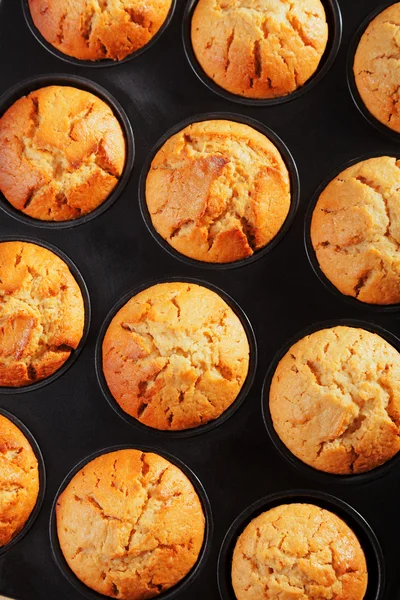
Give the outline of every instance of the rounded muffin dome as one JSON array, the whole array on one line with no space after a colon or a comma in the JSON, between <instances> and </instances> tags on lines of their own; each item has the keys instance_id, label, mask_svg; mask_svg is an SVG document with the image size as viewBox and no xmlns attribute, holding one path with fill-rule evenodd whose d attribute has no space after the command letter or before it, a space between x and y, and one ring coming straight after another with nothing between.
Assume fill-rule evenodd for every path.
<instances>
[{"instance_id":1,"label":"rounded muffin dome","mask_svg":"<svg viewBox=\"0 0 400 600\"><path fill-rule=\"evenodd\" d=\"M237 540L233 555L232 566L232 583L237 600L259 600L266 597L265 590L269 600L296 598L300 600L363 600L367 589L368 577L366 559L360 543L352 530L336 515L315 505L294 503L275 507L252 520Z\"/></svg>"},{"instance_id":2,"label":"rounded muffin dome","mask_svg":"<svg viewBox=\"0 0 400 600\"><path fill-rule=\"evenodd\" d=\"M355 55L353 69L357 88L363 102L370 113L381 123L395 132L400 133L400 84L399 51L398 43L400 32L400 3L395 3L384 10L370 23L361 38Z\"/></svg>"},{"instance_id":3,"label":"rounded muffin dome","mask_svg":"<svg viewBox=\"0 0 400 600\"><path fill-rule=\"evenodd\" d=\"M122 307L113 318L106 332L102 345L102 363L104 376L112 396L125 412L147 426L162 430L183 430L199 426L219 417L237 398L247 377L249 366L249 344L245 330L239 318L223 299L216 293L207 288L191 283L172 282L155 285L137 294Z\"/></svg>"},{"instance_id":4,"label":"rounded muffin dome","mask_svg":"<svg viewBox=\"0 0 400 600\"><path fill-rule=\"evenodd\" d=\"M211 120L191 124L169 138L155 155L146 178L146 202L153 226L159 235L173 248L189 258L211 263L228 263L249 257L267 245L278 234L286 219L290 208L291 196L289 173L280 153L273 143L264 135L245 124L223 120Z\"/></svg>"},{"instance_id":5,"label":"rounded muffin dome","mask_svg":"<svg viewBox=\"0 0 400 600\"><path fill-rule=\"evenodd\" d=\"M27 216L44 221L68 221L90 213L106 200L117 185L125 164L126 148L125 140L121 125L109 106L93 94L73 87L55 85L39 89L16 101L5 113L0 120L0 190L12 206Z\"/></svg>"},{"instance_id":6,"label":"rounded muffin dome","mask_svg":"<svg viewBox=\"0 0 400 600\"><path fill-rule=\"evenodd\" d=\"M400 449L400 353L380 336L363 329L345 326L337 326L317 331L301 339L292 346L278 364L272 379L269 392L269 406L274 429L285 446L299 459L311 467L329 473L346 475L367 472L383 464L397 454Z\"/></svg>"},{"instance_id":7,"label":"rounded muffin dome","mask_svg":"<svg viewBox=\"0 0 400 600\"><path fill-rule=\"evenodd\" d=\"M316 71L325 50L328 38L328 29L324 7L320 0L304 0L293 2L280 0L199 0L193 14L191 28L192 45L196 58L207 76L223 89L234 94L248 98L268 99L287 95L304 85Z\"/></svg>"},{"instance_id":8,"label":"rounded muffin dome","mask_svg":"<svg viewBox=\"0 0 400 600\"><path fill-rule=\"evenodd\" d=\"M34 383L52 375L65 363L79 344L83 334L85 315L84 303L80 288L65 262L51 251L41 246L27 242L13 241L0 243L0 386L18 387Z\"/></svg>"},{"instance_id":9,"label":"rounded muffin dome","mask_svg":"<svg viewBox=\"0 0 400 600\"><path fill-rule=\"evenodd\" d=\"M104 59L121 60L145 46L158 32L167 18L172 4L171 0L129 0L108 2L103 0L48 0L28 0L33 23L47 42L66 55L82 60L96 61Z\"/></svg>"},{"instance_id":10,"label":"rounded muffin dome","mask_svg":"<svg viewBox=\"0 0 400 600\"><path fill-rule=\"evenodd\" d=\"M56 525L60 548L69 567L84 584L101 594L122 600L142 600L155 597L180 582L190 571L196 563L202 548L205 532L205 518L200 500L192 484L185 474L176 466L157 454L131 449L125 449L102 454L84 466L72 479L57 500L56 511Z\"/></svg>"},{"instance_id":11,"label":"rounded muffin dome","mask_svg":"<svg viewBox=\"0 0 400 600\"><path fill-rule=\"evenodd\" d=\"M311 226L311 241L320 267L325 275L340 292L366 303L381 305L400 303L400 161L393 157L384 157L370 159L357 163L343 171L332 180L320 195L313 212Z\"/></svg>"},{"instance_id":12,"label":"rounded muffin dome","mask_svg":"<svg viewBox=\"0 0 400 600\"><path fill-rule=\"evenodd\" d=\"M39 477L38 462L34 452L29 442L17 426L4 416L0 414L0 548L10 543L23 528L28 520L36 504L39 491Z\"/></svg>"}]
</instances>

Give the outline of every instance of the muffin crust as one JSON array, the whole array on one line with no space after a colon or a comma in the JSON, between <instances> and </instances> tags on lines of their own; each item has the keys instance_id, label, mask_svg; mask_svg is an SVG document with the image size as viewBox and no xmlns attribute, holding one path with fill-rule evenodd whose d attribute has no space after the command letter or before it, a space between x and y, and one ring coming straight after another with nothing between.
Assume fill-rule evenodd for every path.
<instances>
[{"instance_id":1,"label":"muffin crust","mask_svg":"<svg viewBox=\"0 0 400 600\"><path fill-rule=\"evenodd\" d=\"M325 275L343 294L354 297L363 302L383 305L400 303L400 161L392 157L377 157L355 164L338 175L322 192L314 210L311 226L311 238L318 262Z\"/></svg>"},{"instance_id":2,"label":"muffin crust","mask_svg":"<svg viewBox=\"0 0 400 600\"><path fill-rule=\"evenodd\" d=\"M234 550L232 566L232 582L237 600L259 600L266 597L270 600L333 600L362 600L366 593L368 578L365 555L356 536L346 523L334 514L322 508L308 504L290 504L276 507L256 517L245 529L239 538Z\"/></svg>"},{"instance_id":3,"label":"muffin crust","mask_svg":"<svg viewBox=\"0 0 400 600\"><path fill-rule=\"evenodd\" d=\"M269 243L281 229L290 208L290 184L288 171L278 150L264 135L244 124L222 120L210 120L191 124L167 140L154 158L146 180L146 201L155 230L176 250L188 257L206 262L221 263L231 262L248 257Z\"/></svg>"},{"instance_id":4,"label":"muffin crust","mask_svg":"<svg viewBox=\"0 0 400 600\"><path fill-rule=\"evenodd\" d=\"M15 241L0 243L0 386L18 387L33 383L52 375L67 361L73 350L77 348L82 337L85 317L83 299L79 286L65 263L52 252L42 247L31 243Z\"/></svg>"},{"instance_id":5,"label":"muffin crust","mask_svg":"<svg viewBox=\"0 0 400 600\"><path fill-rule=\"evenodd\" d=\"M58 50L77 59L95 61L103 59L120 60L140 49L152 39L163 25L171 7L171 0L117 0L110 2L102 0L29 0L29 6L34 24L45 39Z\"/></svg>"},{"instance_id":6,"label":"muffin crust","mask_svg":"<svg viewBox=\"0 0 400 600\"><path fill-rule=\"evenodd\" d=\"M123 600L143 600L154 597L167 590L183 579L195 564L201 551L205 528L205 519L200 501L190 481L180 469L159 455L129 449L103 454L89 463L75 475L59 498L56 509L57 530L61 549L70 568L82 582L99 593Z\"/></svg>"},{"instance_id":7,"label":"muffin crust","mask_svg":"<svg viewBox=\"0 0 400 600\"><path fill-rule=\"evenodd\" d=\"M338 474L363 473L381 465L394 456L400 450L400 354L391 345L378 335L362 329L345 326L337 326L312 333L294 344L279 363L272 380L269 396L270 409L274 428L281 440L294 455L305 463L321 471Z\"/></svg>"},{"instance_id":8,"label":"muffin crust","mask_svg":"<svg viewBox=\"0 0 400 600\"><path fill-rule=\"evenodd\" d=\"M217 418L234 402L246 379L249 363L249 346L245 330L238 317L219 295L209 289L194 284L174 282L159 284L142 291L125 304L111 321L103 342L103 370L110 392L124 411L150 427L165 430L181 430L195 427Z\"/></svg>"},{"instance_id":9,"label":"muffin crust","mask_svg":"<svg viewBox=\"0 0 400 600\"><path fill-rule=\"evenodd\" d=\"M298 0L294 2L285 0L199 0L193 15L191 29L191 36L194 53L204 71L217 85L234 94L250 98L268 99L287 95L304 85L317 69L326 47L328 36L328 28L324 9L320 0Z\"/></svg>"},{"instance_id":10,"label":"muffin crust","mask_svg":"<svg viewBox=\"0 0 400 600\"><path fill-rule=\"evenodd\" d=\"M0 119L0 190L12 206L28 216L45 221L64 221L74 219L91 212L106 200L116 186L124 168L125 158L125 140L120 124L107 104L91 93L67 86L49 86L35 91L15 102Z\"/></svg>"},{"instance_id":11,"label":"muffin crust","mask_svg":"<svg viewBox=\"0 0 400 600\"><path fill-rule=\"evenodd\" d=\"M7 418L0 414L0 547L7 545L23 528L30 516L36 504L39 490L39 476L37 459L28 441L20 429Z\"/></svg>"},{"instance_id":12,"label":"muffin crust","mask_svg":"<svg viewBox=\"0 0 400 600\"><path fill-rule=\"evenodd\" d=\"M396 3L382 11L368 26L361 38L356 53L353 67L357 89L367 109L376 119L389 128L400 133L400 73L399 64L400 56L399 51L400 29L400 3Z\"/></svg>"}]
</instances>

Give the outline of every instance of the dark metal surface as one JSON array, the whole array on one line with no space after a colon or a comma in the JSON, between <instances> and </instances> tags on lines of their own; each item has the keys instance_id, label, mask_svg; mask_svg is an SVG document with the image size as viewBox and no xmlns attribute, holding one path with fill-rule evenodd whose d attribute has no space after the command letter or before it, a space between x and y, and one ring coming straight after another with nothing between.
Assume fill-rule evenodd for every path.
<instances>
[{"instance_id":1,"label":"dark metal surface","mask_svg":"<svg viewBox=\"0 0 400 600\"><path fill-rule=\"evenodd\" d=\"M383 547L387 575L386 600L396 600L400 589L400 572L398 568L398 497L400 490L400 473L397 467L379 479L363 483L322 482L314 473L303 473L283 458L273 445L265 429L260 407L261 386L269 365L278 350L296 334L315 322L333 319L360 319L381 325L394 334L399 334L399 314L373 311L347 303L324 287L309 264L303 244L304 217L314 192L331 171L355 157L368 153L397 154L399 145L375 129L359 113L350 95L346 78L346 61L350 42L363 19L377 6L376 0L339 0L343 18L343 40L335 63L325 77L314 88L294 101L271 107L239 106L214 94L196 77L187 61L181 39L184 0L179 0L171 23L157 42L136 59L107 69L74 66L53 56L39 44L26 26L19 0L3 0L0 6L0 94L27 77L59 72L85 76L104 86L121 103L132 124L136 143L135 167L131 179L115 204L93 221L69 230L40 229L21 223L0 212L0 235L29 235L55 244L77 264L88 286L92 304L92 320L88 339L79 358L65 374L40 390L22 394L0 395L0 405L18 416L34 434L44 454L48 478L44 504L37 520L26 536L0 560L0 593L23 600L80 600L84 598L62 576L52 558L48 530L51 505L61 481L75 464L91 453L105 447L120 444L157 446L184 461L202 481L211 502L215 524L210 555L198 579L180 596L186 600L218 600L217 559L222 540L234 519L251 504L271 493L298 488L328 492L349 503L369 522ZM251 320L258 341L259 359L255 384L239 410L224 423L203 435L182 439L165 438L127 424L109 407L97 382L94 363L95 345L100 327L110 309L125 293L144 282L173 276L198 277L222 288L237 301ZM187 265L168 254L149 234L139 210L138 189L140 170L151 148L167 130L186 118L215 111L232 111L258 120L276 132L288 146L300 171L301 201L294 223L279 245L255 263L232 270L215 270Z\"/></svg>"}]
</instances>

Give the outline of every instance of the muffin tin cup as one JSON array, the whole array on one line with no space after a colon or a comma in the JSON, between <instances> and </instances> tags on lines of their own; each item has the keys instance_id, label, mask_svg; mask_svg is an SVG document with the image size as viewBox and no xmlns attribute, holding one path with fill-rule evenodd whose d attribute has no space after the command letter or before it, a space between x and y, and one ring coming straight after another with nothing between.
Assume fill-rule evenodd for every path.
<instances>
[{"instance_id":1,"label":"muffin tin cup","mask_svg":"<svg viewBox=\"0 0 400 600\"><path fill-rule=\"evenodd\" d=\"M36 503L29 517L21 531L6 545L0 548L0 558L10 550L24 538L32 527L38 516L42 506L46 489L46 474L45 465L42 453L38 444L35 438L28 428L15 416L2 408L0 408L0 414L10 420L13 424L17 426L28 440L37 459L39 476L39 490Z\"/></svg>"},{"instance_id":2,"label":"muffin tin cup","mask_svg":"<svg viewBox=\"0 0 400 600\"><path fill-rule=\"evenodd\" d=\"M361 38L371 21L377 17L383 10L396 3L394 0L379 5L361 24L358 28L350 44L347 59L347 82L351 96L357 108L366 121L376 129L396 143L400 142L400 134L386 126L373 116L364 103L358 91L355 79L353 68L355 56Z\"/></svg>"},{"instance_id":3,"label":"muffin tin cup","mask_svg":"<svg viewBox=\"0 0 400 600\"><path fill-rule=\"evenodd\" d=\"M355 533L364 551L367 563L368 575L368 587L364 600L382 600L385 586L385 571L383 554L378 539L367 521L353 508L348 504L332 495L317 491L309 490L291 490L270 495L259 500L243 511L232 524L226 534L221 547L218 560L218 583L221 600L236 600L231 581L231 568L233 552L238 538L249 523L255 518L264 512L283 504L302 503L307 503L315 505L334 513L346 523Z\"/></svg>"},{"instance_id":4,"label":"muffin tin cup","mask_svg":"<svg viewBox=\"0 0 400 600\"><path fill-rule=\"evenodd\" d=\"M77 348L73 350L70 356L64 364L54 373L50 376L34 383L19 387L0 386L0 394L10 395L33 391L43 387L53 382L64 374L73 364L81 352L85 344L89 331L91 319L91 306L89 293L84 279L81 273L73 261L57 247L45 241L22 235L18 236L15 235L11 236L4 236L0 237L0 243L14 241L25 242L37 245L51 251L65 262L74 278L79 286L83 299L85 314L85 319L82 337Z\"/></svg>"},{"instance_id":5,"label":"muffin tin cup","mask_svg":"<svg viewBox=\"0 0 400 600\"><path fill-rule=\"evenodd\" d=\"M112 110L122 129L126 144L126 155L124 168L121 176L115 188L105 200L94 210L78 218L65 221L46 221L30 217L14 207L0 191L0 208L10 216L25 224L45 229L65 229L75 227L86 223L99 216L112 206L122 193L130 177L133 168L135 153L135 145L133 131L129 120L124 110L118 101L105 88L90 80L82 77L66 74L50 74L28 79L15 85L2 95L0 99L0 117L19 99L40 88L54 85L74 87L92 93L106 103Z\"/></svg>"},{"instance_id":6,"label":"muffin tin cup","mask_svg":"<svg viewBox=\"0 0 400 600\"><path fill-rule=\"evenodd\" d=\"M264 423L271 442L284 459L298 469L303 475L307 476L322 485L328 484L332 485L339 484L357 486L380 478L388 474L394 469L399 468L400 462L400 452L383 464L365 473L344 475L328 473L310 466L294 455L286 446L275 431L269 406L269 393L272 380L277 367L280 361L294 344L306 336L323 329L327 329L337 326L347 326L355 328L360 328L380 336L400 353L400 339L382 327L375 324L355 319L339 319L337 320L320 322L312 325L297 334L278 351L269 366L263 385L261 397L261 407Z\"/></svg>"},{"instance_id":7,"label":"muffin tin cup","mask_svg":"<svg viewBox=\"0 0 400 600\"><path fill-rule=\"evenodd\" d=\"M206 87L215 93L227 100L244 105L256 107L262 107L278 105L294 100L302 96L309 91L324 78L334 63L341 44L342 34L342 20L340 8L337 0L322 0L326 14L329 31L327 46L315 73L304 85L293 92L284 96L265 99L249 98L235 94L226 90L214 82L205 72L198 61L194 52L191 40L191 25L193 14L199 0L188 0L184 14L183 20L182 35L184 48L187 59L193 71Z\"/></svg>"},{"instance_id":8,"label":"muffin tin cup","mask_svg":"<svg viewBox=\"0 0 400 600\"><path fill-rule=\"evenodd\" d=\"M141 213L148 230L156 242L173 257L189 265L204 269L217 270L231 269L249 265L263 257L271 251L284 237L292 225L298 208L300 196L300 179L295 161L287 146L277 134L262 123L247 116L229 112L213 112L193 116L183 121L174 126L161 137L150 152L142 168L139 184L139 202ZM203 122L208 120L227 120L247 125L258 131L270 140L276 147L281 155L289 174L291 198L289 212L281 228L273 239L264 247L254 252L253 256L231 262L223 263L213 263L190 258L175 249L158 233L153 225L150 213L147 206L146 197L146 179L156 154L169 138L193 123Z\"/></svg>"},{"instance_id":9,"label":"muffin tin cup","mask_svg":"<svg viewBox=\"0 0 400 600\"><path fill-rule=\"evenodd\" d=\"M96 68L117 66L123 64L136 58L142 54L148 49L154 45L168 26L173 17L176 6L177 0L172 0L170 9L165 21L158 31L149 42L123 59L119 60L107 59L103 59L95 61L78 59L62 52L56 48L46 40L36 27L33 21L29 7L28 0L21 0L22 4L22 9L25 19L27 25L33 35L40 44L54 56L66 62L76 66Z\"/></svg>"},{"instance_id":10,"label":"muffin tin cup","mask_svg":"<svg viewBox=\"0 0 400 600\"><path fill-rule=\"evenodd\" d=\"M98 593L84 584L74 573L68 565L61 550L57 534L56 507L59 497L76 474L87 464L101 455L120 450L131 449L158 454L179 468L190 480L201 502L205 518L205 533L202 547L196 563L185 577L173 587L157 596L160 600L173 600L185 592L201 572L208 558L211 548L211 542L213 534L213 519L211 505L207 494L201 482L192 470L184 463L174 456L158 448L141 444L137 446L131 445L119 445L105 448L90 455L78 463L63 480L56 494L51 510L49 531L50 541L53 557L58 567L64 576L75 589L90 600L102 600L109 599L109 596Z\"/></svg>"},{"instance_id":11,"label":"muffin tin cup","mask_svg":"<svg viewBox=\"0 0 400 600\"><path fill-rule=\"evenodd\" d=\"M400 310L400 303L385 305L374 304L363 302L355 297L349 296L341 292L328 278L323 272L319 264L311 239L311 224L314 210L321 194L330 182L346 169L360 162L373 158L385 156L389 156L397 158L391 150L387 153L381 152L367 154L353 159L331 172L318 187L307 209L304 224L304 241L306 253L311 266L314 272L326 288L337 297L354 307L366 311L370 311L376 313L392 313Z\"/></svg>"},{"instance_id":12,"label":"muffin tin cup","mask_svg":"<svg viewBox=\"0 0 400 600\"><path fill-rule=\"evenodd\" d=\"M254 381L257 365L257 341L251 323L242 309L228 294L219 288L209 283L199 279L183 277L173 277L148 282L137 287L122 297L114 306L108 314L100 330L95 351L95 365L98 382L105 398L113 410L128 423L139 428L144 432L170 438L187 438L210 431L226 422L242 405L250 390ZM217 418L205 424L190 429L180 430L160 430L144 424L137 419L125 412L111 394L104 375L102 365L102 346L104 337L111 321L120 309L133 297L139 293L155 285L165 283L172 283L177 282L200 285L218 294L228 305L240 320L246 334L250 349L248 374L238 395L232 404Z\"/></svg>"}]
</instances>

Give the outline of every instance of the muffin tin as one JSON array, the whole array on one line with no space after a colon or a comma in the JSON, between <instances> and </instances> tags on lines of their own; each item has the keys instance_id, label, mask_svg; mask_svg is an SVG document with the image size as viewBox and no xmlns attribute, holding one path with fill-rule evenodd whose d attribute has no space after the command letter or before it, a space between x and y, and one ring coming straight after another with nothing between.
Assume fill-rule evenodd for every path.
<instances>
[{"instance_id":1,"label":"muffin tin","mask_svg":"<svg viewBox=\"0 0 400 600\"><path fill-rule=\"evenodd\" d=\"M105 212L69 230L45 224L39 228L0 212L0 238L34 238L44 245L51 244L71 258L87 284L92 306L92 317L87 339L76 361L49 384L25 393L1 393L0 405L19 417L34 434L43 452L48 476L43 506L31 531L0 558L0 593L21 600L78 600L85 597L62 576L52 555L49 533L51 507L61 482L76 464L102 448L123 445L138 447L154 446L186 463L203 484L211 505L215 525L199 575L183 589L176 588L179 598L194 600L219 600L217 574L229 573L230 554L223 549L217 566L221 544L233 521L256 502L258 513L269 503L259 500L276 493L282 501L299 497L325 505L345 518L353 526L370 558L370 580L381 583L367 600L398 600L400 588L397 549L399 466L396 458L380 477L355 478L343 481L296 467L275 448L265 428L260 405L263 379L276 354L298 333L318 322L363 320L372 329L382 327L396 337L399 333L399 312L373 309L327 290L311 268L304 246L304 220L315 191L334 169L364 154L398 155L398 138L384 135L361 116L352 99L347 82L347 62L356 30L377 6L376 0L357 2L338 0L343 19L343 35L335 61L331 59L324 78L319 73L299 92L276 103L232 103L233 97L216 94L196 77L186 57L181 38L186 2L178 0L172 20L160 38L135 60L114 64L112 69L59 59L40 45L28 29L19 1L0 0L0 49L2 57L0 93L8 93L14 85L59 73L72 85L82 76L102 86L124 109L135 133L135 168L116 202ZM110 408L98 383L95 366L95 347L105 318L115 304L131 290L155 280L197 278L224 291L236 301L248 317L257 338L258 366L253 385L237 410L216 427L211 427L200 436L164 436L145 427L133 427ZM141 215L139 203L139 178L155 144L172 128L187 120L194 121L205 114L233 114L242 120L254 119L277 134L285 142L298 168L302 194L294 220L279 243L260 256L259 260L247 260L234 270L180 261L152 238ZM386 573L386 583L383 587L383 569ZM337 3L325 1L326 8ZM341 498L339 502L323 494Z\"/></svg>"}]
</instances>

